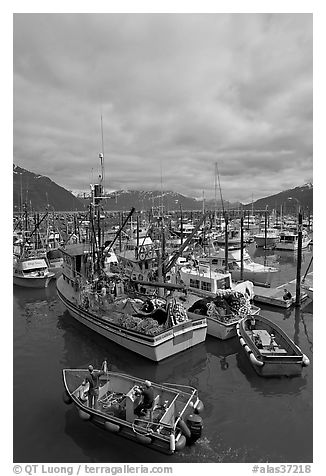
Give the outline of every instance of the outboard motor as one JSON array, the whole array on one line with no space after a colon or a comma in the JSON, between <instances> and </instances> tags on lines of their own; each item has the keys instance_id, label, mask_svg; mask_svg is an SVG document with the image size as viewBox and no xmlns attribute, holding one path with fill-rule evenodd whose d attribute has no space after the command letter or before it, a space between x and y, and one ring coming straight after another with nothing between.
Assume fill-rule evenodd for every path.
<instances>
[{"instance_id":1,"label":"outboard motor","mask_svg":"<svg viewBox=\"0 0 326 476\"><path fill-rule=\"evenodd\" d=\"M188 441L189 443L193 443L201 437L203 426L203 421L201 417L197 414L190 414L187 419L186 423L190 431L191 435Z\"/></svg>"}]
</instances>

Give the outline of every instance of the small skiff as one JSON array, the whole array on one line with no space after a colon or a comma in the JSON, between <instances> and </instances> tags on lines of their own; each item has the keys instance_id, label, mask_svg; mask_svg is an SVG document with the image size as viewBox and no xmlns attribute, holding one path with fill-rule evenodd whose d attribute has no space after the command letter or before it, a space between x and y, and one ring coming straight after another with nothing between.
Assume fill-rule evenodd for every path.
<instances>
[{"instance_id":1,"label":"small skiff","mask_svg":"<svg viewBox=\"0 0 326 476\"><path fill-rule=\"evenodd\" d=\"M300 375L303 368L310 364L308 357L300 349L287 335L282 329L273 322L266 318L260 315L246 317L237 323L237 334L241 344L249 359L257 373L262 376L284 376Z\"/></svg>"}]
</instances>

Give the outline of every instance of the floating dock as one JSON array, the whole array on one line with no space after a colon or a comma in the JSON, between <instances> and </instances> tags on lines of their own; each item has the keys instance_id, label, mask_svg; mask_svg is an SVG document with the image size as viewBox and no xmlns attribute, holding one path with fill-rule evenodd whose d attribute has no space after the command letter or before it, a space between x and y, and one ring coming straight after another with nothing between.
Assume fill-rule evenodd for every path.
<instances>
[{"instance_id":1,"label":"floating dock","mask_svg":"<svg viewBox=\"0 0 326 476\"><path fill-rule=\"evenodd\" d=\"M287 308L291 307L295 303L296 289L296 280L291 281L283 284L275 288L269 287L270 288L254 285L254 301L259 303L263 303L278 307ZM293 296L291 300L284 301L283 297L284 293L284 288L286 288ZM309 297L301 288L300 299L300 303Z\"/></svg>"}]
</instances>

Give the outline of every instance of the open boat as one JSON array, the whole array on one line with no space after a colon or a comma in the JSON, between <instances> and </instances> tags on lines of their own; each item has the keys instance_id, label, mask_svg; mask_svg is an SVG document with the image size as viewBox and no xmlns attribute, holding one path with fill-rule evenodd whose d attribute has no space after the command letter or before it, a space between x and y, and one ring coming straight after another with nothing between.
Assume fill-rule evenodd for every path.
<instances>
[{"instance_id":1,"label":"open boat","mask_svg":"<svg viewBox=\"0 0 326 476\"><path fill-rule=\"evenodd\" d=\"M184 448L187 443L193 443L201 436L203 424L202 419L199 415L203 409L203 403L199 400L197 391L194 387L172 384L162 384L150 383L154 393L154 401L151 408L142 415L137 417L134 412L140 401L140 388L144 386L145 380L116 372L106 372L99 377L99 390L98 399L93 408L89 407L87 399L88 385L83 382L89 370L81 369L63 369L63 378L65 389L63 397L66 404L73 403L78 410L79 416L84 420L89 421L101 427L107 431L119 435L167 454L171 454Z\"/></svg>"},{"instance_id":2,"label":"open boat","mask_svg":"<svg viewBox=\"0 0 326 476\"><path fill-rule=\"evenodd\" d=\"M303 368L309 365L309 359L301 350L287 335L282 329L273 322L266 318L260 315L256 315L253 320L251 317L246 317L237 324L237 333L241 344L256 372L262 376L279 376L284 375L289 376L301 374Z\"/></svg>"}]
</instances>

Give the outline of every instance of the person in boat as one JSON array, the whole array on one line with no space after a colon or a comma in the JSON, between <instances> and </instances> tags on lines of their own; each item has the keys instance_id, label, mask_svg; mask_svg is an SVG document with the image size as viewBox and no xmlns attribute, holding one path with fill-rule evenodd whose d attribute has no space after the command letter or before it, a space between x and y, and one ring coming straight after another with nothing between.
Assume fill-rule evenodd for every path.
<instances>
[{"instance_id":1,"label":"person in boat","mask_svg":"<svg viewBox=\"0 0 326 476\"><path fill-rule=\"evenodd\" d=\"M255 329L255 323L256 325L255 316L253 315L251 315L250 318L248 325L249 330L251 330Z\"/></svg>"},{"instance_id":2,"label":"person in boat","mask_svg":"<svg viewBox=\"0 0 326 476\"><path fill-rule=\"evenodd\" d=\"M262 341L260 336L257 334L255 335L254 336L254 343L258 349L262 349L263 347Z\"/></svg>"},{"instance_id":3,"label":"person in boat","mask_svg":"<svg viewBox=\"0 0 326 476\"><path fill-rule=\"evenodd\" d=\"M290 291L288 291L285 287L284 289L283 300L288 301L286 300L290 300L292 299L292 295Z\"/></svg>"},{"instance_id":4,"label":"person in boat","mask_svg":"<svg viewBox=\"0 0 326 476\"><path fill-rule=\"evenodd\" d=\"M275 338L274 334L271 334L270 337L270 341L269 350L273 351L274 350L278 347L276 341L275 342Z\"/></svg>"},{"instance_id":5,"label":"person in boat","mask_svg":"<svg viewBox=\"0 0 326 476\"><path fill-rule=\"evenodd\" d=\"M138 416L140 416L146 414L147 410L151 409L153 405L154 399L154 392L150 381L146 380L145 381L145 386L141 388L140 393L142 397L142 401L140 403L133 412Z\"/></svg>"},{"instance_id":6,"label":"person in boat","mask_svg":"<svg viewBox=\"0 0 326 476\"><path fill-rule=\"evenodd\" d=\"M99 377L105 373L104 368L100 370L94 370L94 366L90 365L88 367L88 372L89 372L86 376L83 382L83 386L89 383L88 400L88 404L90 408L92 408L96 409L99 392Z\"/></svg>"}]
</instances>

